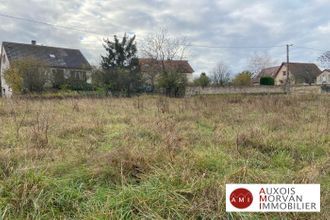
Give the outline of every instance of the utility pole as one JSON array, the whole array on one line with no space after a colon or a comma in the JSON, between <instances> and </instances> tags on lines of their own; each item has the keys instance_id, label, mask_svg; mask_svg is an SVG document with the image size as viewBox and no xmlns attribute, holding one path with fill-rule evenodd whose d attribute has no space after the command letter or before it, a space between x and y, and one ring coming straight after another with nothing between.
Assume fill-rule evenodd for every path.
<instances>
[{"instance_id":1,"label":"utility pole","mask_svg":"<svg viewBox=\"0 0 330 220\"><path fill-rule=\"evenodd\" d=\"M289 52L290 52L289 50L290 46L293 46L293 44L288 44L286 45L287 53L287 72L286 70L287 74L286 83L286 87L285 89L287 94L290 93L290 76L289 78L290 70L290 65Z\"/></svg>"}]
</instances>

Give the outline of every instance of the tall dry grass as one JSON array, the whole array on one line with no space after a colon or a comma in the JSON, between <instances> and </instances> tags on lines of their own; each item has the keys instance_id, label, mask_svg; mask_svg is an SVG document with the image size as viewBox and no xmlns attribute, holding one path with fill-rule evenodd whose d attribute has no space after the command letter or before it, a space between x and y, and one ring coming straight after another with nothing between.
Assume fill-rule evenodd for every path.
<instances>
[{"instance_id":1,"label":"tall dry grass","mask_svg":"<svg viewBox=\"0 0 330 220\"><path fill-rule=\"evenodd\" d=\"M330 97L313 95L297 96L276 95L272 96L249 96L232 95L228 96L202 96L180 99L170 99L165 97L145 96L128 99L96 99L28 100L0 99L0 219L46 219L50 218L63 219L71 218L80 219L162 218L177 219L218 219L228 218L237 219L326 219L330 214L330 112ZM321 183L322 195L321 214L231 214L225 213L225 183Z\"/></svg>"}]
</instances>

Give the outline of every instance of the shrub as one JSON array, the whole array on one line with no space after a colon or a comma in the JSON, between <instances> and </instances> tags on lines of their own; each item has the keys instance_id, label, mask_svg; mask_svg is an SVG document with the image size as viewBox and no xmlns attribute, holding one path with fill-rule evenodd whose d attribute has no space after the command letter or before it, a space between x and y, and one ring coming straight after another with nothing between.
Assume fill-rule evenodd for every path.
<instances>
[{"instance_id":1,"label":"shrub","mask_svg":"<svg viewBox=\"0 0 330 220\"><path fill-rule=\"evenodd\" d=\"M194 80L194 84L197 86L206 87L210 84L210 80L208 76L207 77L206 73L201 73L200 77Z\"/></svg>"},{"instance_id":2,"label":"shrub","mask_svg":"<svg viewBox=\"0 0 330 220\"><path fill-rule=\"evenodd\" d=\"M275 83L273 78L269 76L265 76L267 77L261 77L260 80L260 85L274 85Z\"/></svg>"},{"instance_id":3,"label":"shrub","mask_svg":"<svg viewBox=\"0 0 330 220\"><path fill-rule=\"evenodd\" d=\"M233 83L236 86L247 86L251 85L251 81L252 73L248 71L244 71L240 73L234 78Z\"/></svg>"},{"instance_id":4,"label":"shrub","mask_svg":"<svg viewBox=\"0 0 330 220\"><path fill-rule=\"evenodd\" d=\"M35 59L31 58L26 58L26 59L14 61L9 69L5 71L4 76L5 80L12 89L14 93L35 92L41 92L44 88L45 84L47 81L47 72L44 63Z\"/></svg>"},{"instance_id":5,"label":"shrub","mask_svg":"<svg viewBox=\"0 0 330 220\"><path fill-rule=\"evenodd\" d=\"M168 71L170 72L165 72L161 74L159 79L158 82L158 86L161 88L165 90L165 94L168 96L173 97L177 97L184 96L187 83L187 78L185 74L180 73L176 71Z\"/></svg>"}]
</instances>

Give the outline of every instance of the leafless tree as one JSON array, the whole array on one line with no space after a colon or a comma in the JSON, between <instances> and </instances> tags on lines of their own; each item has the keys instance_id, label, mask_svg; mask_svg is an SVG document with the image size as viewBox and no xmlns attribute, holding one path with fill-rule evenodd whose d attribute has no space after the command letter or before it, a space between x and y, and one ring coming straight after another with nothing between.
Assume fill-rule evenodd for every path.
<instances>
[{"instance_id":1,"label":"leafless tree","mask_svg":"<svg viewBox=\"0 0 330 220\"><path fill-rule=\"evenodd\" d=\"M143 73L145 80L149 82L154 87L157 75L162 72L171 71L177 71L169 68L177 68L170 65L165 65L165 62L169 60L183 60L186 54L187 45L188 45L185 37L175 37L169 34L166 28L162 28L158 31L150 34L146 36L140 44L140 48L139 49L142 57L149 59L146 65L142 68L144 69Z\"/></svg>"},{"instance_id":2,"label":"leafless tree","mask_svg":"<svg viewBox=\"0 0 330 220\"><path fill-rule=\"evenodd\" d=\"M321 63L324 68L330 68L330 51L327 51L323 53L318 59Z\"/></svg>"},{"instance_id":3,"label":"leafless tree","mask_svg":"<svg viewBox=\"0 0 330 220\"><path fill-rule=\"evenodd\" d=\"M274 66L275 64L276 63L268 53L254 53L249 59L248 63L248 67L249 71L256 75L257 74L258 74L265 68Z\"/></svg>"},{"instance_id":4,"label":"leafless tree","mask_svg":"<svg viewBox=\"0 0 330 220\"><path fill-rule=\"evenodd\" d=\"M187 47L187 42L185 37L175 37L170 35L166 28L161 28L158 32L150 34L144 39L141 45L140 50L143 57L152 59L160 61L173 60L177 59L181 60L184 59Z\"/></svg>"},{"instance_id":5,"label":"leafless tree","mask_svg":"<svg viewBox=\"0 0 330 220\"><path fill-rule=\"evenodd\" d=\"M211 74L211 81L213 85L222 86L228 84L228 83L230 80L230 73L229 68L225 63L221 62L219 62L213 70Z\"/></svg>"}]
</instances>

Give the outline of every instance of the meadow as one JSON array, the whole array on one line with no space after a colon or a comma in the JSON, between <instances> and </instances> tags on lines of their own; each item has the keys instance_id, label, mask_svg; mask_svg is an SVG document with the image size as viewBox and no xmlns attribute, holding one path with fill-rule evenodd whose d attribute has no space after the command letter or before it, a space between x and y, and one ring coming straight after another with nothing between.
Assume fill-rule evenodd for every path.
<instances>
[{"instance_id":1,"label":"meadow","mask_svg":"<svg viewBox=\"0 0 330 220\"><path fill-rule=\"evenodd\" d=\"M178 99L155 96L143 96L132 98L28 99L0 99L0 219L327 219L330 215L330 96L310 95L291 96L283 95L231 95L229 96L200 96ZM304 213L243 214L225 212L225 183L321 183L321 212L312 214Z\"/></svg>"}]
</instances>

